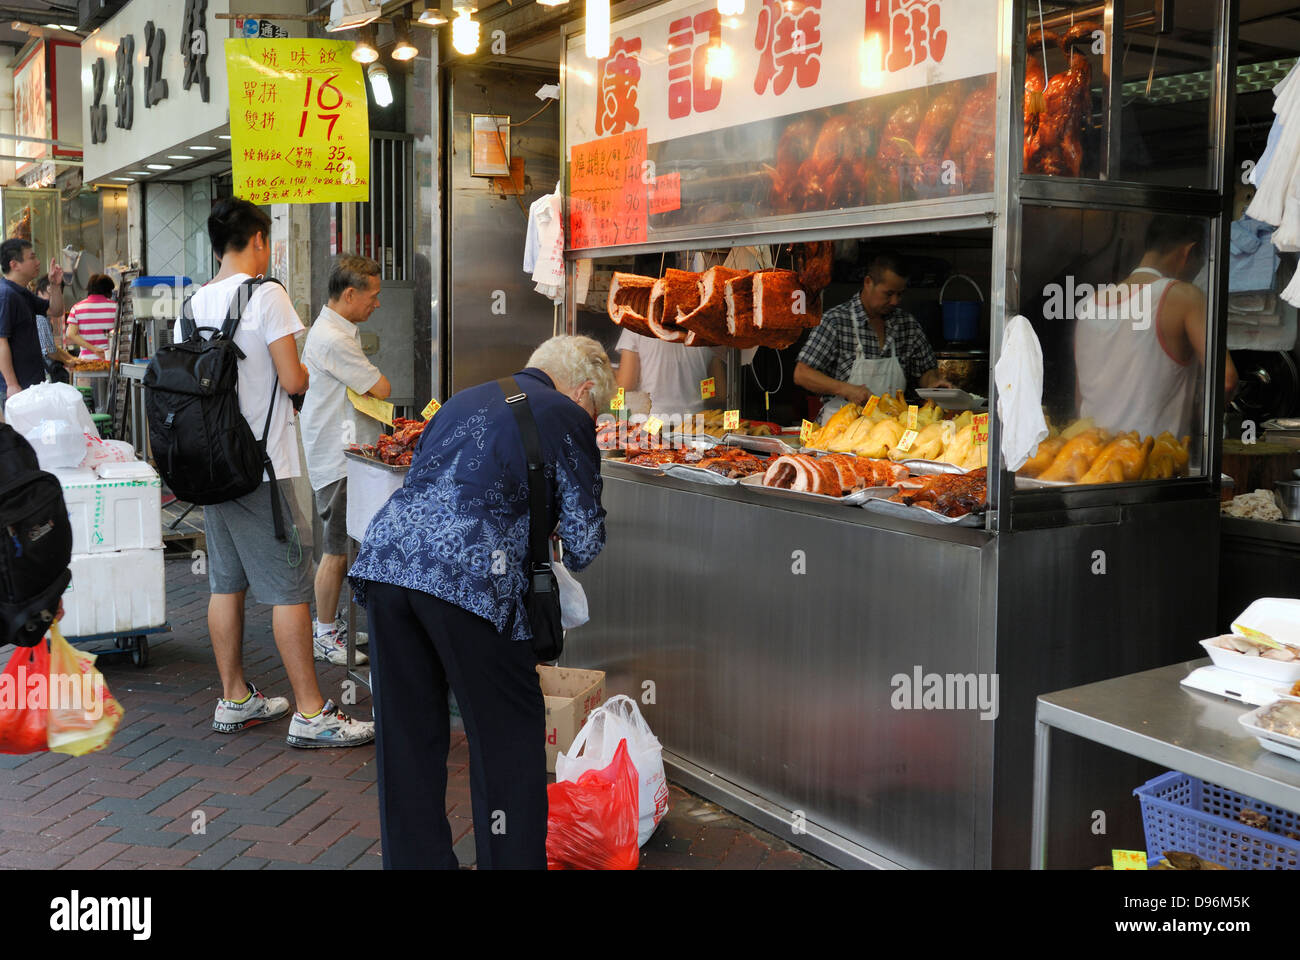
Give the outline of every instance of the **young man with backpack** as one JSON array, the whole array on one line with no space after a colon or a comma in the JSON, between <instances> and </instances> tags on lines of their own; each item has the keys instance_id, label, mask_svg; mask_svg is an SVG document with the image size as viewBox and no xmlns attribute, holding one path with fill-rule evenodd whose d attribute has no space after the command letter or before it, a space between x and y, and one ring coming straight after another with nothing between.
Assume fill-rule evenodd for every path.
<instances>
[{"instance_id":1,"label":"young man with backpack","mask_svg":"<svg viewBox=\"0 0 1300 960\"><path fill-rule=\"evenodd\" d=\"M289 480L301 474L291 395L306 391L309 373L299 360L295 337L304 328L281 284L261 279L268 271L270 218L247 200L227 199L217 202L208 219L209 237L221 264L218 274L189 300L175 329L176 346L159 351L146 378L151 437L159 468L179 498L203 502L210 595L208 625L223 688L212 726L224 734L283 717L290 709L286 698L267 698L244 678L242 659L245 595L251 586L255 601L273 605L273 632L297 705L286 740L296 747L358 746L374 740L374 723L352 720L322 697L314 669L310 607L313 590L311 551L300 540L300 512ZM222 367L231 356L237 357L238 418L222 414ZM214 477L227 493L205 491L205 480ZM231 340L238 353L222 348L221 339Z\"/></svg>"}]
</instances>

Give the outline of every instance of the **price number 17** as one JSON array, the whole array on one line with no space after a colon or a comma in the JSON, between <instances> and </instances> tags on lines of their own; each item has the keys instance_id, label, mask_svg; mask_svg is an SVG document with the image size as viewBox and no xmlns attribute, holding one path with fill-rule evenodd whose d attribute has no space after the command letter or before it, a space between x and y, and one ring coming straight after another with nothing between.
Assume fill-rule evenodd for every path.
<instances>
[{"instance_id":1,"label":"price number 17","mask_svg":"<svg viewBox=\"0 0 1300 960\"><path fill-rule=\"evenodd\" d=\"M332 84L339 75L335 74L327 78L316 91L316 102L321 111L337 111L344 99L343 93ZM304 136L311 106L314 77L308 77L303 110L300 123L299 138ZM335 125L341 114L337 112L332 113L322 112L316 115L319 119L329 121L325 139L331 136ZM327 93L333 95L334 104L325 104Z\"/></svg>"}]
</instances>

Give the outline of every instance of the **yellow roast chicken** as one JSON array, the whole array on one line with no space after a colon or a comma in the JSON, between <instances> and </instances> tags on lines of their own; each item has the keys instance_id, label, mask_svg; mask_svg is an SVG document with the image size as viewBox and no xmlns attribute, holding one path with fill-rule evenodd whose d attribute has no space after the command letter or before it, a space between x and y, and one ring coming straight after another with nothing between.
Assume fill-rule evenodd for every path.
<instances>
[{"instance_id":1,"label":"yellow roast chicken","mask_svg":"<svg viewBox=\"0 0 1300 960\"><path fill-rule=\"evenodd\" d=\"M1190 444L1190 436L1183 436L1181 443L1170 433L1166 431L1154 439L1153 444L1142 479L1165 479L1186 474L1189 460Z\"/></svg>"},{"instance_id":2,"label":"yellow roast chicken","mask_svg":"<svg viewBox=\"0 0 1300 960\"><path fill-rule=\"evenodd\" d=\"M942 452L944 444L944 423L940 421L930 423L919 430L916 438L908 451L902 451L895 447L889 451L889 457L894 460L915 459L934 460L938 459Z\"/></svg>"},{"instance_id":3,"label":"yellow roast chicken","mask_svg":"<svg viewBox=\"0 0 1300 960\"><path fill-rule=\"evenodd\" d=\"M1077 483L1089 470L1094 460L1111 437L1103 429L1093 427L1085 430L1068 439L1050 466L1038 478L1047 481Z\"/></svg>"},{"instance_id":4,"label":"yellow roast chicken","mask_svg":"<svg viewBox=\"0 0 1300 960\"><path fill-rule=\"evenodd\" d=\"M1040 443L1035 453L1021 468L1017 473L1022 476L1033 478L1037 477L1050 466L1067 441L1059 435L1047 438Z\"/></svg>"},{"instance_id":5,"label":"yellow roast chicken","mask_svg":"<svg viewBox=\"0 0 1300 960\"><path fill-rule=\"evenodd\" d=\"M818 449L830 449L828 444L844 433L853 422L860 416L861 408L854 404L846 404L830 417L825 425L813 434L809 441L809 446Z\"/></svg>"},{"instance_id":6,"label":"yellow roast chicken","mask_svg":"<svg viewBox=\"0 0 1300 960\"><path fill-rule=\"evenodd\" d=\"M1143 443L1137 432L1133 431L1116 437L1099 452L1089 469L1078 482L1086 484L1132 482L1141 478L1146 469L1154 441L1150 436Z\"/></svg>"},{"instance_id":7,"label":"yellow roast chicken","mask_svg":"<svg viewBox=\"0 0 1300 960\"><path fill-rule=\"evenodd\" d=\"M881 421L872 425L864 440L853 448L852 452L859 456L871 458L884 458L900 441L904 432L904 426L896 420L890 419Z\"/></svg>"}]
</instances>

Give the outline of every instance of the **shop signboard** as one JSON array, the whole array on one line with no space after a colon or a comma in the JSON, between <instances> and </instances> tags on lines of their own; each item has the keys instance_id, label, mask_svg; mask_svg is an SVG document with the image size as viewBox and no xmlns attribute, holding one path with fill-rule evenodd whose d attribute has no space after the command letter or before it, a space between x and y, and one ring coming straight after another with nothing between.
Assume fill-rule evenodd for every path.
<instances>
[{"instance_id":1,"label":"shop signboard","mask_svg":"<svg viewBox=\"0 0 1300 960\"><path fill-rule=\"evenodd\" d=\"M241 39L227 39L225 49L229 92L233 182L236 195L260 204L367 201L369 197L369 134L367 97L361 67L351 58L352 42L314 39Z\"/></svg>"},{"instance_id":2,"label":"shop signboard","mask_svg":"<svg viewBox=\"0 0 1300 960\"><path fill-rule=\"evenodd\" d=\"M588 58L582 33L568 37L563 79L572 249L643 242L657 231L693 222L751 221L771 216L991 192L998 0L758 0L738 15L723 15L711 0L670 0L613 22L607 56ZM942 138L916 136L934 105L937 122L944 124Z\"/></svg>"},{"instance_id":3,"label":"shop signboard","mask_svg":"<svg viewBox=\"0 0 1300 960\"><path fill-rule=\"evenodd\" d=\"M20 136L80 143L81 138L79 103L80 92L78 75L79 45L72 41L49 40L37 42L17 64L14 71L14 132ZM14 154L34 160L79 158L82 151L38 142L16 141ZM17 177L32 186L46 177L53 183L54 164L19 163L16 172Z\"/></svg>"}]
</instances>

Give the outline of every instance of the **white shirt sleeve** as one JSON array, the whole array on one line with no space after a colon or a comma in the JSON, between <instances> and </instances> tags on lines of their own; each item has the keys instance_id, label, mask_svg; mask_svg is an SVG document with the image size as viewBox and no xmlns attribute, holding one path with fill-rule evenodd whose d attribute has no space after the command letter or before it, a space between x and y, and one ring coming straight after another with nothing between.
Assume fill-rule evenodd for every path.
<instances>
[{"instance_id":1,"label":"white shirt sleeve","mask_svg":"<svg viewBox=\"0 0 1300 960\"><path fill-rule=\"evenodd\" d=\"M297 314L287 293L278 283L265 283L259 289L249 304L249 311L260 326L267 346L287 336L293 336L306 329ZM244 319L241 324L248 322Z\"/></svg>"},{"instance_id":2,"label":"white shirt sleeve","mask_svg":"<svg viewBox=\"0 0 1300 960\"><path fill-rule=\"evenodd\" d=\"M340 337L330 345L334 348L325 356L318 357L317 361L324 370L358 394L364 394L377 385L381 377L381 373L377 367L368 360L359 344L352 338Z\"/></svg>"},{"instance_id":3,"label":"white shirt sleeve","mask_svg":"<svg viewBox=\"0 0 1300 960\"><path fill-rule=\"evenodd\" d=\"M620 335L615 348L618 351L627 350L633 352L639 352L637 348L637 341L641 337L629 330L623 330Z\"/></svg>"}]
</instances>

